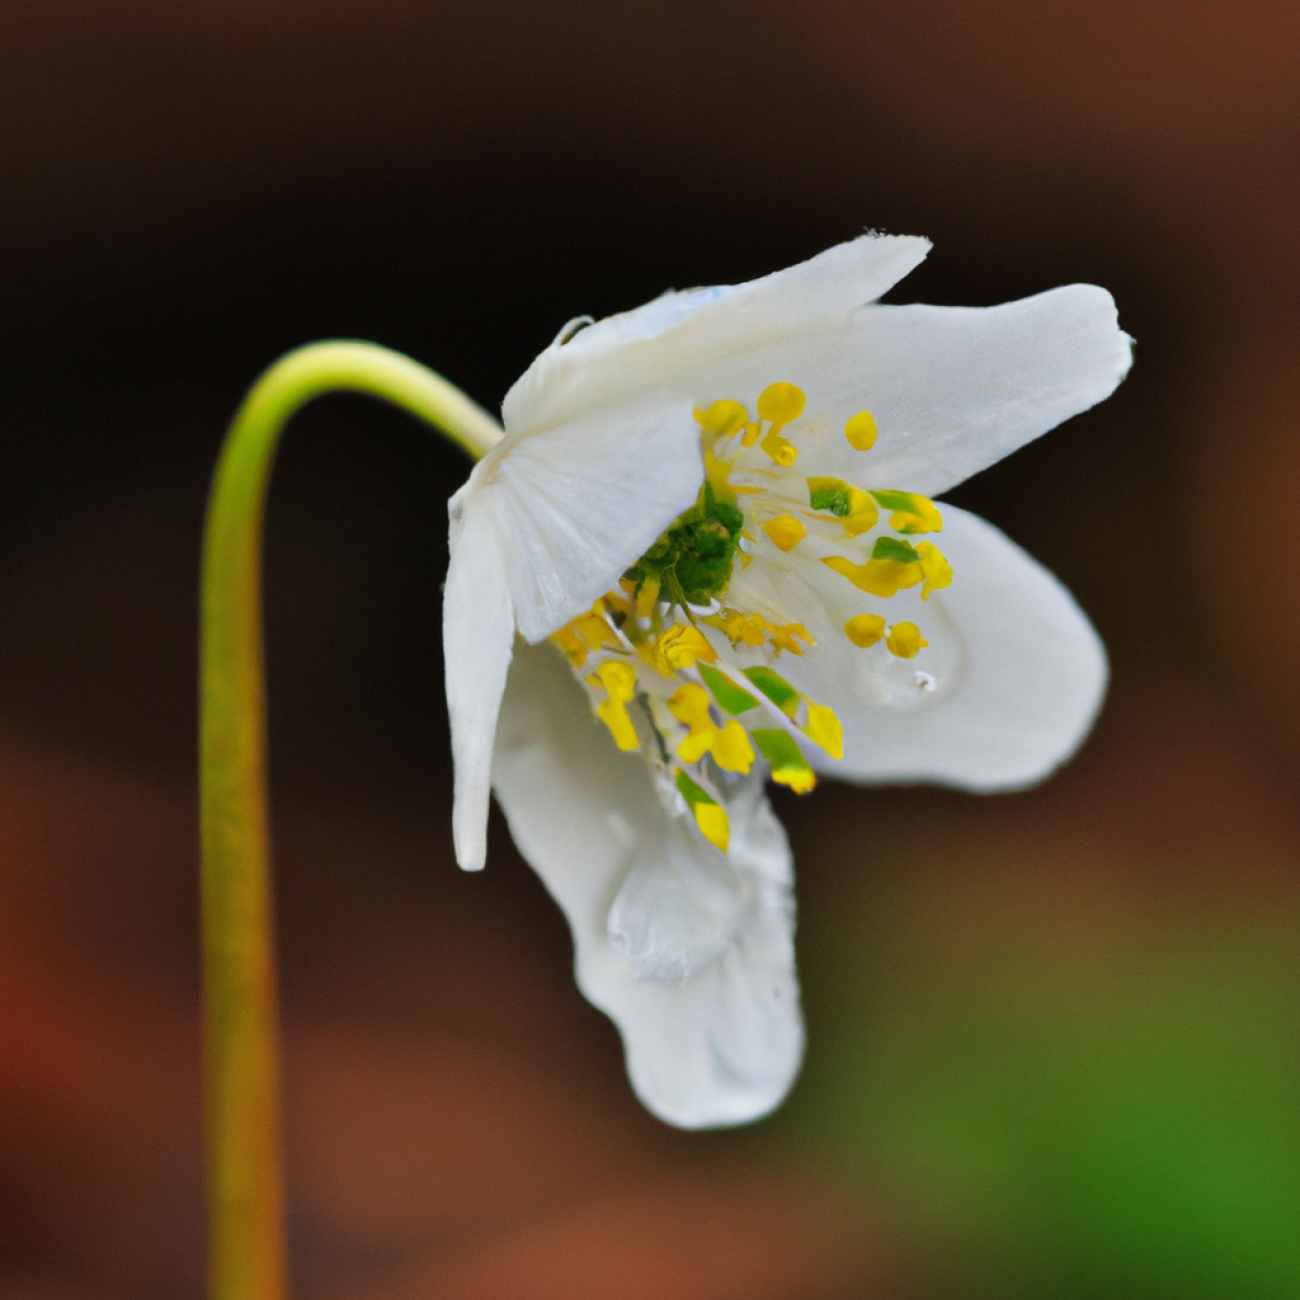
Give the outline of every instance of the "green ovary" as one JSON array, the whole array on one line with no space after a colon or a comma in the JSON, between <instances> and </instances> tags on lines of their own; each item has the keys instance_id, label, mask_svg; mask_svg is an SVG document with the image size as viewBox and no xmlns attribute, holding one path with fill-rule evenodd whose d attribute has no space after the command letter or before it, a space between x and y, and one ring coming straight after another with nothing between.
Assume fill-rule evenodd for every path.
<instances>
[{"instance_id":1,"label":"green ovary","mask_svg":"<svg viewBox=\"0 0 1300 1300\"><path fill-rule=\"evenodd\" d=\"M718 499L708 481L702 487L697 503L682 515L623 576L638 589L649 583L657 582L667 598L678 604L706 605L726 591L745 516L734 504Z\"/></svg>"}]
</instances>

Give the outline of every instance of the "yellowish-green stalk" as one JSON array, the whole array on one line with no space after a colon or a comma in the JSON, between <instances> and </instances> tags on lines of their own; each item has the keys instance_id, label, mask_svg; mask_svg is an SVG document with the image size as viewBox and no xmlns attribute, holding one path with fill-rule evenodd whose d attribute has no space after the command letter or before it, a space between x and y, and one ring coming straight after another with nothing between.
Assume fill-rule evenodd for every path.
<instances>
[{"instance_id":1,"label":"yellowish-green stalk","mask_svg":"<svg viewBox=\"0 0 1300 1300\"><path fill-rule=\"evenodd\" d=\"M204 546L201 617L200 734L205 1060L205 1113L210 1225L210 1279L212 1300L282 1300L286 1292L279 1098L279 1049L268 813L261 596L262 523L268 481L279 436L290 417L309 400L333 390L353 390L385 399L433 425L476 459L502 437L495 420L442 378L407 357L370 344L340 341L311 344L280 358L253 386L233 422L218 462L209 503Z\"/></svg>"}]
</instances>

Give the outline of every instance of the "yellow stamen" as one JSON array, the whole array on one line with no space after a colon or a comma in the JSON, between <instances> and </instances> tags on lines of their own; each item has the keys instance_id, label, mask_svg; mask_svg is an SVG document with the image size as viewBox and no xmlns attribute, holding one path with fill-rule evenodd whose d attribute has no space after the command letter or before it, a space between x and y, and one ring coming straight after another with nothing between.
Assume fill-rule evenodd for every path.
<instances>
[{"instance_id":1,"label":"yellow stamen","mask_svg":"<svg viewBox=\"0 0 1300 1300\"><path fill-rule=\"evenodd\" d=\"M713 721L710 711L710 699L706 690L698 684L688 683L678 689L667 702L670 713L689 728L689 734L678 746L678 757L687 764L695 764L707 753L712 752L715 760L724 770L747 774L754 760L754 752L744 728L733 719L720 729Z\"/></svg>"},{"instance_id":2,"label":"yellow stamen","mask_svg":"<svg viewBox=\"0 0 1300 1300\"><path fill-rule=\"evenodd\" d=\"M576 633L571 625L566 624L555 632L549 639L563 651L576 669L584 665L588 657L588 650L582 639Z\"/></svg>"},{"instance_id":3,"label":"yellow stamen","mask_svg":"<svg viewBox=\"0 0 1300 1300\"><path fill-rule=\"evenodd\" d=\"M809 737L832 758L843 759L843 727L834 711L827 706L810 702L808 708L807 724L804 729Z\"/></svg>"},{"instance_id":4,"label":"yellow stamen","mask_svg":"<svg viewBox=\"0 0 1300 1300\"><path fill-rule=\"evenodd\" d=\"M887 647L891 654L904 659L914 658L921 648L928 646L928 642L923 639L917 626L909 621L893 624L886 642Z\"/></svg>"},{"instance_id":5,"label":"yellow stamen","mask_svg":"<svg viewBox=\"0 0 1300 1300\"><path fill-rule=\"evenodd\" d=\"M634 698L636 681L635 670L627 663L617 660L610 660L599 666L588 680L603 686L612 700L622 703L630 702Z\"/></svg>"},{"instance_id":6,"label":"yellow stamen","mask_svg":"<svg viewBox=\"0 0 1300 1300\"><path fill-rule=\"evenodd\" d=\"M852 417L845 425L845 435L848 442L855 450L864 451L873 447L877 437L877 428L875 420L869 411L863 410Z\"/></svg>"},{"instance_id":7,"label":"yellow stamen","mask_svg":"<svg viewBox=\"0 0 1300 1300\"><path fill-rule=\"evenodd\" d=\"M844 626L845 634L854 645L867 649L878 642L885 634L886 621L882 617L868 613L852 617Z\"/></svg>"},{"instance_id":8,"label":"yellow stamen","mask_svg":"<svg viewBox=\"0 0 1300 1300\"><path fill-rule=\"evenodd\" d=\"M715 729L709 711L709 696L703 687L693 683L687 683L680 687L667 701L667 707L674 717L688 727L689 733L679 746L678 753L680 758L689 765L697 762L711 748L712 734Z\"/></svg>"},{"instance_id":9,"label":"yellow stamen","mask_svg":"<svg viewBox=\"0 0 1300 1300\"><path fill-rule=\"evenodd\" d=\"M921 595L923 600L927 600L931 591L950 587L953 576L953 569L936 547L930 542L921 542L916 548L925 580Z\"/></svg>"},{"instance_id":10,"label":"yellow stamen","mask_svg":"<svg viewBox=\"0 0 1300 1300\"><path fill-rule=\"evenodd\" d=\"M695 408L695 419L705 430L719 437L729 437L748 424L748 412L742 404L729 400L714 401L704 412Z\"/></svg>"},{"instance_id":11,"label":"yellow stamen","mask_svg":"<svg viewBox=\"0 0 1300 1300\"><path fill-rule=\"evenodd\" d=\"M795 385L787 382L777 382L766 387L759 396L757 403L757 411L760 419L767 420L778 426L787 425L800 417L806 405L806 396L802 390Z\"/></svg>"},{"instance_id":12,"label":"yellow stamen","mask_svg":"<svg viewBox=\"0 0 1300 1300\"><path fill-rule=\"evenodd\" d=\"M753 647L761 646L765 638L765 622L760 616L736 614L727 620L723 628L734 648L740 643Z\"/></svg>"},{"instance_id":13,"label":"yellow stamen","mask_svg":"<svg viewBox=\"0 0 1300 1300\"><path fill-rule=\"evenodd\" d=\"M748 773L754 761L755 755L746 730L740 723L733 719L715 732L712 747L713 757L720 767L729 772Z\"/></svg>"},{"instance_id":14,"label":"yellow stamen","mask_svg":"<svg viewBox=\"0 0 1300 1300\"><path fill-rule=\"evenodd\" d=\"M729 476L735 466L735 461L716 457L712 451L706 450L704 455L705 477L718 500L733 501L736 493L729 483Z\"/></svg>"},{"instance_id":15,"label":"yellow stamen","mask_svg":"<svg viewBox=\"0 0 1300 1300\"><path fill-rule=\"evenodd\" d=\"M787 768L773 768L771 772L772 779L775 783L785 785L797 794L807 794L816 786L816 776L810 767L789 767Z\"/></svg>"},{"instance_id":16,"label":"yellow stamen","mask_svg":"<svg viewBox=\"0 0 1300 1300\"><path fill-rule=\"evenodd\" d=\"M923 563L883 559L872 559L863 565L856 564L845 557L833 556L824 558L821 562L843 576L861 590L873 595L886 598L891 597L899 590L916 586L925 576Z\"/></svg>"},{"instance_id":17,"label":"yellow stamen","mask_svg":"<svg viewBox=\"0 0 1300 1300\"><path fill-rule=\"evenodd\" d=\"M762 440L761 449L769 455L776 464L782 467L786 467L793 464L798 454L797 449L777 432L778 426L774 426Z\"/></svg>"},{"instance_id":18,"label":"yellow stamen","mask_svg":"<svg viewBox=\"0 0 1300 1300\"><path fill-rule=\"evenodd\" d=\"M769 421L772 426L760 445L778 466L789 467L797 457L797 449L780 435L781 429L801 416L806 404L806 396L797 386L786 382L777 382L766 387L759 396L757 403L758 419ZM748 430L743 445L753 445Z\"/></svg>"},{"instance_id":19,"label":"yellow stamen","mask_svg":"<svg viewBox=\"0 0 1300 1300\"><path fill-rule=\"evenodd\" d=\"M657 655L667 666L670 674L682 668L690 668L698 658L710 663L716 658L716 654L704 635L696 628L687 624L674 624L661 635L656 645Z\"/></svg>"},{"instance_id":20,"label":"yellow stamen","mask_svg":"<svg viewBox=\"0 0 1300 1300\"><path fill-rule=\"evenodd\" d=\"M704 837L723 853L727 853L729 842L729 821L725 810L715 802L709 803L700 802L693 805L692 810L699 828Z\"/></svg>"},{"instance_id":21,"label":"yellow stamen","mask_svg":"<svg viewBox=\"0 0 1300 1300\"><path fill-rule=\"evenodd\" d=\"M840 520L849 536L856 536L873 528L878 520L878 509L871 495L838 478L821 476L808 478L809 502L814 510L827 511Z\"/></svg>"},{"instance_id":22,"label":"yellow stamen","mask_svg":"<svg viewBox=\"0 0 1300 1300\"><path fill-rule=\"evenodd\" d=\"M628 664L612 659L601 665L587 680L590 684L603 686L610 698L597 706L597 715L609 730L620 750L629 751L638 749L640 743L626 706L635 696L636 673Z\"/></svg>"},{"instance_id":23,"label":"yellow stamen","mask_svg":"<svg viewBox=\"0 0 1300 1300\"><path fill-rule=\"evenodd\" d=\"M816 783L815 774L791 736L784 731L763 729L754 731L753 738L760 752L770 765L773 782L784 785L800 794L805 794L812 790Z\"/></svg>"},{"instance_id":24,"label":"yellow stamen","mask_svg":"<svg viewBox=\"0 0 1300 1300\"><path fill-rule=\"evenodd\" d=\"M770 636L772 647L779 651L786 650L801 656L803 651L796 638L801 639L809 646L816 645L816 640L802 624L773 625L759 615L751 614L728 613L725 620L714 616L705 620L709 625L719 627L726 633L734 649L742 644L754 647L761 646Z\"/></svg>"},{"instance_id":25,"label":"yellow stamen","mask_svg":"<svg viewBox=\"0 0 1300 1300\"><path fill-rule=\"evenodd\" d=\"M816 640L803 625L796 623L781 625L768 625L768 631L772 645L778 652L785 651L801 656L803 651L796 638L801 638L808 646L816 645Z\"/></svg>"},{"instance_id":26,"label":"yellow stamen","mask_svg":"<svg viewBox=\"0 0 1300 1300\"><path fill-rule=\"evenodd\" d=\"M912 493L889 490L885 491L872 491L871 495L883 507L891 510L890 525L897 532L908 535L913 534L938 531L942 529L942 517L940 511L928 498Z\"/></svg>"},{"instance_id":27,"label":"yellow stamen","mask_svg":"<svg viewBox=\"0 0 1300 1300\"><path fill-rule=\"evenodd\" d=\"M592 612L580 616L574 619L570 625L590 650L598 650L606 645L619 648L620 643L617 636L604 615L601 603L598 601Z\"/></svg>"},{"instance_id":28,"label":"yellow stamen","mask_svg":"<svg viewBox=\"0 0 1300 1300\"><path fill-rule=\"evenodd\" d=\"M797 519L789 514L783 514L763 524L763 528L776 546L783 552L789 552L807 535L805 526Z\"/></svg>"},{"instance_id":29,"label":"yellow stamen","mask_svg":"<svg viewBox=\"0 0 1300 1300\"><path fill-rule=\"evenodd\" d=\"M635 612L637 618L648 618L653 611L658 600L662 581L656 578L646 580L637 592L635 600Z\"/></svg>"},{"instance_id":30,"label":"yellow stamen","mask_svg":"<svg viewBox=\"0 0 1300 1300\"><path fill-rule=\"evenodd\" d=\"M726 813L708 793L699 786L683 771L678 771L675 784L690 808L703 835L722 852L727 852L729 841L729 823Z\"/></svg>"}]
</instances>

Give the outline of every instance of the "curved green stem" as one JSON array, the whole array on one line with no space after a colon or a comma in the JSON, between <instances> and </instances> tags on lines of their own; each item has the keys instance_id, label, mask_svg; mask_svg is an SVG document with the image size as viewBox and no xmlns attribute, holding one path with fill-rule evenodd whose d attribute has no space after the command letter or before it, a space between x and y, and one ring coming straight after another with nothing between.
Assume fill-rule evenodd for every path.
<instances>
[{"instance_id":1,"label":"curved green stem","mask_svg":"<svg viewBox=\"0 0 1300 1300\"><path fill-rule=\"evenodd\" d=\"M272 365L253 386L233 422L219 459L209 501L203 556L200 663L200 752L205 1050L205 1113L210 1224L210 1275L212 1300L282 1300L286 1290L279 1104L279 1051L267 795L261 593L262 522L269 475L281 432L292 414L314 397L342 388L382 397L438 428L475 459L486 453L503 435L490 416L442 378L404 356L364 342L322 342L295 350Z\"/></svg>"}]
</instances>

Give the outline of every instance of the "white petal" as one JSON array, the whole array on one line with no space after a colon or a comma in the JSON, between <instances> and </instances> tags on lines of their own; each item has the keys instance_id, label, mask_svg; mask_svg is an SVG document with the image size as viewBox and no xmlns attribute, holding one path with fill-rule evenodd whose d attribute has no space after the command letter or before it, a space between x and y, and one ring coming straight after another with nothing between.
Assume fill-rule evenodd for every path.
<instances>
[{"instance_id":1,"label":"white petal","mask_svg":"<svg viewBox=\"0 0 1300 1300\"><path fill-rule=\"evenodd\" d=\"M699 432L688 401L666 402L658 398L592 415L551 431L546 438L501 445L480 462L459 494L466 517L485 510L495 515L500 537L507 538L505 574L519 630L531 642L546 637L617 585L618 578L694 500L704 477Z\"/></svg>"},{"instance_id":2,"label":"white petal","mask_svg":"<svg viewBox=\"0 0 1300 1300\"><path fill-rule=\"evenodd\" d=\"M1131 366L1132 340L1119 327L1112 295L1095 285L1075 284L991 308L877 307L861 314L861 338L871 359L873 413L882 432L869 458L867 476L873 486L895 486L933 496L945 491L1067 419L1110 396Z\"/></svg>"},{"instance_id":3,"label":"white petal","mask_svg":"<svg viewBox=\"0 0 1300 1300\"><path fill-rule=\"evenodd\" d=\"M502 407L507 442L541 432L604 407L615 407L648 389L666 387L690 398L710 367L797 336L828 321L843 326L853 309L878 298L918 264L930 249L929 241L917 237L866 235L828 250L803 263L744 284L667 294L635 310L603 320L543 352L508 393ZM726 394L752 404L755 394Z\"/></svg>"},{"instance_id":4,"label":"white petal","mask_svg":"<svg viewBox=\"0 0 1300 1300\"><path fill-rule=\"evenodd\" d=\"M1022 787L1040 780L1071 755L1085 737L1101 704L1107 679L1106 655L1098 636L1068 591L1053 575L986 521L945 503L943 531L933 538L954 568L953 584L922 602L916 588L883 601L866 595L809 555L783 569L758 559L734 581L730 598L771 616L802 621L819 641L800 658L784 654L776 667L792 684L837 711L846 732L843 762L823 758L816 765L837 778L875 782L933 781L982 792ZM894 658L881 643L866 649L850 644L842 628L850 616L866 612L916 623L929 644L912 660ZM933 690L917 684L918 671L934 677Z\"/></svg>"},{"instance_id":5,"label":"white petal","mask_svg":"<svg viewBox=\"0 0 1300 1300\"><path fill-rule=\"evenodd\" d=\"M614 1020L623 1036L631 1084L648 1109L682 1128L744 1123L770 1111L785 1095L799 1067L803 1041L793 960L790 852L783 833L754 781L731 803L732 850L728 861L662 808L646 763L638 754L620 753L597 721L567 666L552 647L520 648L510 672L494 764L494 785L515 842L565 912L574 935L576 979L585 996ZM726 935L710 953L710 924Z\"/></svg>"},{"instance_id":6,"label":"white petal","mask_svg":"<svg viewBox=\"0 0 1300 1300\"><path fill-rule=\"evenodd\" d=\"M503 555L489 491L477 509L464 510L463 488L449 502L451 555L443 607L445 671L454 764L453 836L458 864L469 870L481 869L485 861L491 762L498 712L514 641L514 622Z\"/></svg>"},{"instance_id":7,"label":"white petal","mask_svg":"<svg viewBox=\"0 0 1300 1300\"><path fill-rule=\"evenodd\" d=\"M864 487L893 488L936 496L1112 393L1131 365L1131 339L1119 329L1113 299L1104 289L1073 284L1018 301L987 308L872 305L853 312L850 319L797 333L700 371L691 398L701 407L723 397L752 405L764 386L779 379L802 387L809 402L802 420L785 433L800 453L795 467L810 474L837 476ZM845 422L864 408L874 415L879 434L874 448L855 452L843 434Z\"/></svg>"},{"instance_id":8,"label":"white petal","mask_svg":"<svg viewBox=\"0 0 1300 1300\"><path fill-rule=\"evenodd\" d=\"M732 941L742 921L746 903L745 890L734 866L724 854L700 844L698 833L682 818L673 818L666 836L654 841L651 852L633 852L631 867L609 910L606 929L612 945L628 958L634 976L683 981L721 955Z\"/></svg>"}]
</instances>

